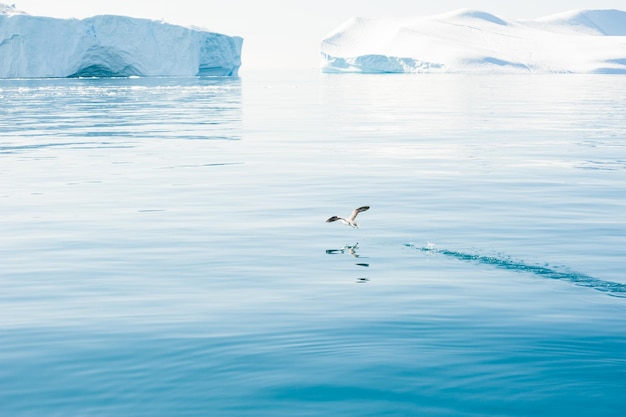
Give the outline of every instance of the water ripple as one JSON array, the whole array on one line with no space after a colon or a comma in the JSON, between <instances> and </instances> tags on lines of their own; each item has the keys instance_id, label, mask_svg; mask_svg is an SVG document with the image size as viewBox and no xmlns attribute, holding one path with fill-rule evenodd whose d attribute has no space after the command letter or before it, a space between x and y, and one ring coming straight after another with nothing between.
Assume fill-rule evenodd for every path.
<instances>
[{"instance_id":1,"label":"water ripple","mask_svg":"<svg viewBox=\"0 0 626 417\"><path fill-rule=\"evenodd\" d=\"M46 143L22 145L4 145L0 146L0 154L14 154L23 151L34 150L46 148L52 148L59 147L73 149L93 149L116 148L131 148L133 145L122 145L110 142L63 142L61 143Z\"/></svg>"},{"instance_id":2,"label":"water ripple","mask_svg":"<svg viewBox=\"0 0 626 417\"><path fill-rule=\"evenodd\" d=\"M509 271L523 272L532 274L542 278L566 281L574 284L578 286L589 287L615 297L626 298L626 284L602 280L579 272L571 271L563 271L536 264L527 264L513 259L509 257L501 257L467 253L445 249L439 249L430 243L422 247L418 247L411 243L405 245L412 247L424 252L434 254L439 254L462 261L492 266Z\"/></svg>"}]
</instances>

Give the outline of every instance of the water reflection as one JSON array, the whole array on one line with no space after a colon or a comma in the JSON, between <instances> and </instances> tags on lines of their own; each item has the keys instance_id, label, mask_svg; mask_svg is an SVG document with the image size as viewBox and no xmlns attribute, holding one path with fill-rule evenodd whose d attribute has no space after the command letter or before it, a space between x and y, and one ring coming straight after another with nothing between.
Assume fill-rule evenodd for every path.
<instances>
[{"instance_id":1,"label":"water reflection","mask_svg":"<svg viewBox=\"0 0 626 417\"><path fill-rule=\"evenodd\" d=\"M326 252L328 254L342 254L346 253L346 252L354 257L361 257L357 253L358 246L358 242L353 245L345 245L341 248L337 249L327 249Z\"/></svg>"},{"instance_id":2,"label":"water reflection","mask_svg":"<svg viewBox=\"0 0 626 417\"><path fill-rule=\"evenodd\" d=\"M357 252L359 249L358 242L353 245L344 245L343 247L336 249L327 249L325 254L332 255L339 255L346 254L351 256L354 258L368 258L364 257ZM370 263L366 262L357 262L353 265L363 268L370 268ZM370 281L369 277L358 277L356 280L357 283L365 283Z\"/></svg>"},{"instance_id":3,"label":"water reflection","mask_svg":"<svg viewBox=\"0 0 626 417\"><path fill-rule=\"evenodd\" d=\"M0 84L0 117L0 141L12 151L25 151L31 148L74 145L74 138L81 138L80 145L97 144L104 138L109 138L117 144L126 143L136 147L138 139L241 140L242 117L241 102L241 83L239 79L193 77L189 78L135 78L118 80L104 79L59 79L17 80Z\"/></svg>"}]
</instances>

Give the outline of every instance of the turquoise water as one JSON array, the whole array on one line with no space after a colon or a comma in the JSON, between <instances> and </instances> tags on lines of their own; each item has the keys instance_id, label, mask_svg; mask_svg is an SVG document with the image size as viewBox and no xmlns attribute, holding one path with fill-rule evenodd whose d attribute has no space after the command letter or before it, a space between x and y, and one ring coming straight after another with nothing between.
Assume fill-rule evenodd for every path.
<instances>
[{"instance_id":1,"label":"turquoise water","mask_svg":"<svg viewBox=\"0 0 626 417\"><path fill-rule=\"evenodd\" d=\"M44 80L0 80L0 416L31 416L616 416L623 412L626 373L626 77L563 75L535 76L364 75L274 74L253 73L237 79L195 78ZM324 221L332 215L345 215L362 204L372 208L358 216L359 229Z\"/></svg>"}]
</instances>

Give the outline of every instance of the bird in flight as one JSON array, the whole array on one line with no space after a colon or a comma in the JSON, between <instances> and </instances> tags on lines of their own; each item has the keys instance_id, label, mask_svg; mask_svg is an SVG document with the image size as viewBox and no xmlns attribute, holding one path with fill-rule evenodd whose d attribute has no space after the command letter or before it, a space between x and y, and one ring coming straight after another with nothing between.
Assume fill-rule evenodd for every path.
<instances>
[{"instance_id":1,"label":"bird in flight","mask_svg":"<svg viewBox=\"0 0 626 417\"><path fill-rule=\"evenodd\" d=\"M363 206L353 210L349 218L348 219L341 217L337 216L333 216L326 220L327 223L339 221L354 228L358 228L358 224L354 221L359 213L369 210L370 206Z\"/></svg>"}]
</instances>

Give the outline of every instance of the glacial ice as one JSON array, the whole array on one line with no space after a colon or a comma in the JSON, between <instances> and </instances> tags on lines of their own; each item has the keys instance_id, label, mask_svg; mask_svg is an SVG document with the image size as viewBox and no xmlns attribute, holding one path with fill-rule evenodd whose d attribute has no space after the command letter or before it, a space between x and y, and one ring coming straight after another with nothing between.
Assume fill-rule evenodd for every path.
<instances>
[{"instance_id":1,"label":"glacial ice","mask_svg":"<svg viewBox=\"0 0 626 417\"><path fill-rule=\"evenodd\" d=\"M102 15L84 19L62 19L29 15L5 4L0 4L0 78L73 77L181 76L201 76L205 75L236 76L241 63L242 38L220 34L194 28L189 28L152 20L109 15Z\"/></svg>"},{"instance_id":2,"label":"glacial ice","mask_svg":"<svg viewBox=\"0 0 626 417\"><path fill-rule=\"evenodd\" d=\"M375 19L353 18L345 22L325 37L321 42L322 72L405 73L449 72L455 73L626 73L626 12L617 10L577 10L533 20L509 20L478 10L463 9L435 16Z\"/></svg>"}]
</instances>

